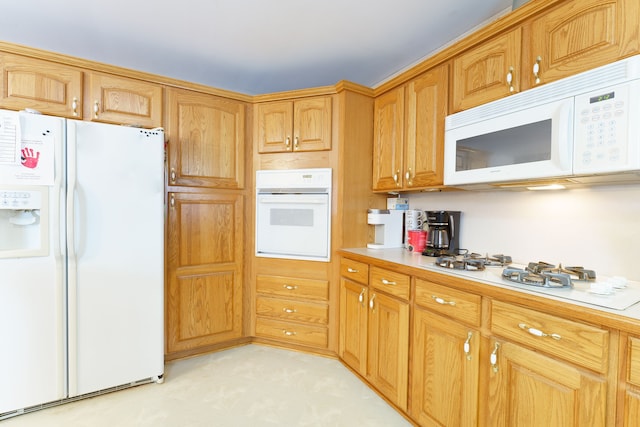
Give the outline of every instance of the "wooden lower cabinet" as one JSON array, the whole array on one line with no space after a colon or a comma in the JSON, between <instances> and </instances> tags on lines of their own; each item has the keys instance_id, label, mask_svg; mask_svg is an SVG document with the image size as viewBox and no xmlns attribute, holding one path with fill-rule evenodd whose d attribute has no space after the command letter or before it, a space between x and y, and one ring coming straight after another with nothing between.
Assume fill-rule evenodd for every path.
<instances>
[{"instance_id":1,"label":"wooden lower cabinet","mask_svg":"<svg viewBox=\"0 0 640 427\"><path fill-rule=\"evenodd\" d=\"M409 319L409 303L381 292L364 284L342 276L340 288L340 335L339 354L343 361L369 381L374 387L403 411L407 411L408 385ZM352 260L342 259L341 272L351 269L355 275L368 267L360 263L353 267L348 267ZM385 270L377 269L378 274L384 274Z\"/></svg>"},{"instance_id":2,"label":"wooden lower cabinet","mask_svg":"<svg viewBox=\"0 0 640 427\"><path fill-rule=\"evenodd\" d=\"M255 329L257 337L275 340L285 344L301 345L323 350L328 348L329 333L328 329L329 317L329 282L326 280L297 277L279 276L268 274L258 274L256 280L256 316Z\"/></svg>"},{"instance_id":3,"label":"wooden lower cabinet","mask_svg":"<svg viewBox=\"0 0 640 427\"><path fill-rule=\"evenodd\" d=\"M618 424L627 427L637 426L640 419L640 338L632 336L628 336L623 342L622 354L623 356L623 365L620 371L620 389L618 407Z\"/></svg>"},{"instance_id":4,"label":"wooden lower cabinet","mask_svg":"<svg viewBox=\"0 0 640 427\"><path fill-rule=\"evenodd\" d=\"M478 392L480 333L476 330L455 321L421 309L416 309L413 315L411 397L410 415L422 425L445 426L478 426Z\"/></svg>"},{"instance_id":5,"label":"wooden lower cabinet","mask_svg":"<svg viewBox=\"0 0 640 427\"><path fill-rule=\"evenodd\" d=\"M243 201L243 194L186 193L174 192L169 194L167 241L166 340L167 359L204 351L213 345L238 338L242 335L242 327Z\"/></svg>"},{"instance_id":6,"label":"wooden lower cabinet","mask_svg":"<svg viewBox=\"0 0 640 427\"><path fill-rule=\"evenodd\" d=\"M502 426L506 427L517 426L521 427L558 426L605 426L607 415L607 381L605 377L598 376L557 359L552 358L514 343L497 340L491 340L492 351L489 361L486 389L481 391L482 401L486 408L482 425L498 427Z\"/></svg>"}]
</instances>

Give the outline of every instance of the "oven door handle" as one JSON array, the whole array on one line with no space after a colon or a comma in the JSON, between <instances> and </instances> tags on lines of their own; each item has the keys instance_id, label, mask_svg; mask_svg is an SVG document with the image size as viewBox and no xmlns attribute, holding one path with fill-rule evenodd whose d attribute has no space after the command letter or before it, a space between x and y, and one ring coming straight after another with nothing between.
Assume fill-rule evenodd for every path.
<instances>
[{"instance_id":1,"label":"oven door handle","mask_svg":"<svg viewBox=\"0 0 640 427\"><path fill-rule=\"evenodd\" d=\"M258 204L293 204L297 205L312 204L318 204L327 205L327 197L320 197L316 196L310 197L299 196L285 195L279 195L275 196L271 195L260 195L258 198Z\"/></svg>"}]
</instances>

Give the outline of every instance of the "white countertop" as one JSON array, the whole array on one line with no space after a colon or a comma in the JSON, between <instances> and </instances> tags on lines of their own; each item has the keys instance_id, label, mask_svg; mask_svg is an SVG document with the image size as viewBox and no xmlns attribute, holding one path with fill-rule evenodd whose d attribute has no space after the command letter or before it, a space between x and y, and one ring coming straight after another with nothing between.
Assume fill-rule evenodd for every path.
<instances>
[{"instance_id":1,"label":"white countertop","mask_svg":"<svg viewBox=\"0 0 640 427\"><path fill-rule=\"evenodd\" d=\"M519 291L527 294L541 296L557 301L593 309L634 319L640 321L640 283L634 282L628 282L625 289L616 289L611 295L599 295L589 292L589 285L576 284L573 289L565 288L545 288L518 284L501 278L504 267L488 267L482 271L474 271L447 269L435 265L436 258L410 252L403 248L385 249L348 248L343 251L384 261L474 281L500 288ZM512 265L516 267L524 267L517 265Z\"/></svg>"}]
</instances>

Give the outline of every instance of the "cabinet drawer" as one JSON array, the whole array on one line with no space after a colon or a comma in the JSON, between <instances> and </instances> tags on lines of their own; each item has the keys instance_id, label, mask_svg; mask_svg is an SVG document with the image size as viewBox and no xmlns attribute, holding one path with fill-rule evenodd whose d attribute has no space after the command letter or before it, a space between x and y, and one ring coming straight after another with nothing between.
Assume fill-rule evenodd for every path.
<instances>
[{"instance_id":1,"label":"cabinet drawer","mask_svg":"<svg viewBox=\"0 0 640 427\"><path fill-rule=\"evenodd\" d=\"M327 304L306 302L258 296L256 303L256 312L258 316L264 316L286 320L291 320L315 324L327 325L328 321L328 308Z\"/></svg>"},{"instance_id":2,"label":"cabinet drawer","mask_svg":"<svg viewBox=\"0 0 640 427\"><path fill-rule=\"evenodd\" d=\"M328 301L329 287L329 283L325 280L321 280L297 278L279 276L257 275L257 292L259 293L298 298L324 301Z\"/></svg>"},{"instance_id":3,"label":"cabinet drawer","mask_svg":"<svg viewBox=\"0 0 640 427\"><path fill-rule=\"evenodd\" d=\"M403 274L372 266L370 272L370 284L376 289L407 300L409 299L410 291L410 276Z\"/></svg>"},{"instance_id":4,"label":"cabinet drawer","mask_svg":"<svg viewBox=\"0 0 640 427\"><path fill-rule=\"evenodd\" d=\"M356 261L349 259L341 258L340 271L341 276L349 279L359 283L368 284L369 268L368 264Z\"/></svg>"},{"instance_id":5,"label":"cabinet drawer","mask_svg":"<svg viewBox=\"0 0 640 427\"><path fill-rule=\"evenodd\" d=\"M492 315L491 324L492 333L528 345L564 359L571 362L602 373L607 372L609 348L609 335L608 331L588 325L568 320L555 316L497 301L493 301L491 311Z\"/></svg>"},{"instance_id":6,"label":"cabinet drawer","mask_svg":"<svg viewBox=\"0 0 640 427\"><path fill-rule=\"evenodd\" d=\"M477 295L468 293L440 285L435 284L421 279L416 279L415 299L415 303L431 310L432 311L446 315L456 319L475 326L479 326L481 318L481 297Z\"/></svg>"},{"instance_id":7,"label":"cabinet drawer","mask_svg":"<svg viewBox=\"0 0 640 427\"><path fill-rule=\"evenodd\" d=\"M256 323L256 335L260 337L276 339L277 340L323 348L326 348L328 344L328 332L326 327L297 324L262 318L257 318Z\"/></svg>"},{"instance_id":8,"label":"cabinet drawer","mask_svg":"<svg viewBox=\"0 0 640 427\"><path fill-rule=\"evenodd\" d=\"M628 366L628 382L640 387L640 339L631 337L629 339Z\"/></svg>"}]
</instances>

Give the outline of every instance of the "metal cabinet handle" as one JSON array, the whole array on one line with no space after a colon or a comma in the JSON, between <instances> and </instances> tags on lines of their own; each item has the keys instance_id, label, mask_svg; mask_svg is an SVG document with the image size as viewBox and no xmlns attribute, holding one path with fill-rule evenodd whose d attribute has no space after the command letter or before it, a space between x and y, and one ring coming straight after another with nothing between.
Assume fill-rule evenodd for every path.
<instances>
[{"instance_id":1,"label":"metal cabinet handle","mask_svg":"<svg viewBox=\"0 0 640 427\"><path fill-rule=\"evenodd\" d=\"M290 140L292 139L288 136L287 136L285 140L285 146L288 147L290 146L291 142Z\"/></svg>"},{"instance_id":2,"label":"metal cabinet handle","mask_svg":"<svg viewBox=\"0 0 640 427\"><path fill-rule=\"evenodd\" d=\"M463 349L464 352L467 360L471 360L472 359L471 352L470 342L473 336L473 333L469 330L466 341L464 342Z\"/></svg>"},{"instance_id":3,"label":"metal cabinet handle","mask_svg":"<svg viewBox=\"0 0 640 427\"><path fill-rule=\"evenodd\" d=\"M431 297L435 302L439 304L444 305L456 306L456 302L454 301L448 301L440 297L433 295Z\"/></svg>"},{"instance_id":4,"label":"metal cabinet handle","mask_svg":"<svg viewBox=\"0 0 640 427\"><path fill-rule=\"evenodd\" d=\"M407 185L411 186L412 184L412 173L411 168L408 168L407 172L405 174L405 178L407 182Z\"/></svg>"},{"instance_id":5,"label":"metal cabinet handle","mask_svg":"<svg viewBox=\"0 0 640 427\"><path fill-rule=\"evenodd\" d=\"M170 175L170 179L172 183L175 183L176 181L177 176L175 168L171 168Z\"/></svg>"},{"instance_id":6,"label":"metal cabinet handle","mask_svg":"<svg viewBox=\"0 0 640 427\"><path fill-rule=\"evenodd\" d=\"M533 73L535 80L535 84L539 84L541 83L540 74L540 65L542 60L541 56L537 56L535 64L533 66Z\"/></svg>"},{"instance_id":7,"label":"metal cabinet handle","mask_svg":"<svg viewBox=\"0 0 640 427\"><path fill-rule=\"evenodd\" d=\"M98 118L99 114L99 101L96 100L94 103L94 118Z\"/></svg>"},{"instance_id":8,"label":"metal cabinet handle","mask_svg":"<svg viewBox=\"0 0 640 427\"><path fill-rule=\"evenodd\" d=\"M555 340L559 340L562 338L561 335L554 333L549 334L542 331L538 329L530 327L524 323L519 323L518 326L521 329L526 331L530 334L539 337L549 337Z\"/></svg>"},{"instance_id":9,"label":"metal cabinet handle","mask_svg":"<svg viewBox=\"0 0 640 427\"><path fill-rule=\"evenodd\" d=\"M493 372L496 373L498 372L498 358L497 353L499 349L500 345L498 342L496 342L493 350L490 356L490 362Z\"/></svg>"},{"instance_id":10,"label":"metal cabinet handle","mask_svg":"<svg viewBox=\"0 0 640 427\"><path fill-rule=\"evenodd\" d=\"M296 290L298 287L295 285L289 285L285 284L284 286L283 284L283 288L287 289L288 290Z\"/></svg>"},{"instance_id":11,"label":"metal cabinet handle","mask_svg":"<svg viewBox=\"0 0 640 427\"><path fill-rule=\"evenodd\" d=\"M347 272L352 273L358 273L359 271L350 267L348 267L347 270Z\"/></svg>"},{"instance_id":12,"label":"metal cabinet handle","mask_svg":"<svg viewBox=\"0 0 640 427\"><path fill-rule=\"evenodd\" d=\"M286 313L297 313L297 310L296 309L284 308L281 310Z\"/></svg>"},{"instance_id":13,"label":"metal cabinet handle","mask_svg":"<svg viewBox=\"0 0 640 427\"><path fill-rule=\"evenodd\" d=\"M295 331L291 331L285 330L283 329L282 331L284 335L289 336L295 336L296 334L296 332Z\"/></svg>"},{"instance_id":14,"label":"metal cabinet handle","mask_svg":"<svg viewBox=\"0 0 640 427\"><path fill-rule=\"evenodd\" d=\"M373 294L369 302L369 308L372 310L374 310L374 302L376 295L377 294Z\"/></svg>"},{"instance_id":15,"label":"metal cabinet handle","mask_svg":"<svg viewBox=\"0 0 640 427\"><path fill-rule=\"evenodd\" d=\"M384 279L381 279L382 284L387 285L397 285L397 282L393 281L389 281L389 280L382 278Z\"/></svg>"},{"instance_id":16,"label":"metal cabinet handle","mask_svg":"<svg viewBox=\"0 0 640 427\"><path fill-rule=\"evenodd\" d=\"M510 66L508 72L506 76L506 81L509 87L509 92L511 92L511 93L515 91L514 83L515 77L515 71L513 66Z\"/></svg>"},{"instance_id":17,"label":"metal cabinet handle","mask_svg":"<svg viewBox=\"0 0 640 427\"><path fill-rule=\"evenodd\" d=\"M294 139L294 149L298 149L299 147L299 138L297 135Z\"/></svg>"},{"instance_id":18,"label":"metal cabinet handle","mask_svg":"<svg viewBox=\"0 0 640 427\"><path fill-rule=\"evenodd\" d=\"M358 301L364 306L364 296L366 292L366 290L364 287L361 291L360 295L359 293Z\"/></svg>"},{"instance_id":19,"label":"metal cabinet handle","mask_svg":"<svg viewBox=\"0 0 640 427\"><path fill-rule=\"evenodd\" d=\"M175 207L175 195L173 194L171 194L170 199L170 205L172 208Z\"/></svg>"},{"instance_id":20,"label":"metal cabinet handle","mask_svg":"<svg viewBox=\"0 0 640 427\"><path fill-rule=\"evenodd\" d=\"M400 171L399 168L393 176L393 179L397 187L401 186L400 185L400 180L399 182L400 175Z\"/></svg>"},{"instance_id":21,"label":"metal cabinet handle","mask_svg":"<svg viewBox=\"0 0 640 427\"><path fill-rule=\"evenodd\" d=\"M78 101L77 97L74 97L72 101L72 110L73 116L78 116Z\"/></svg>"}]
</instances>

